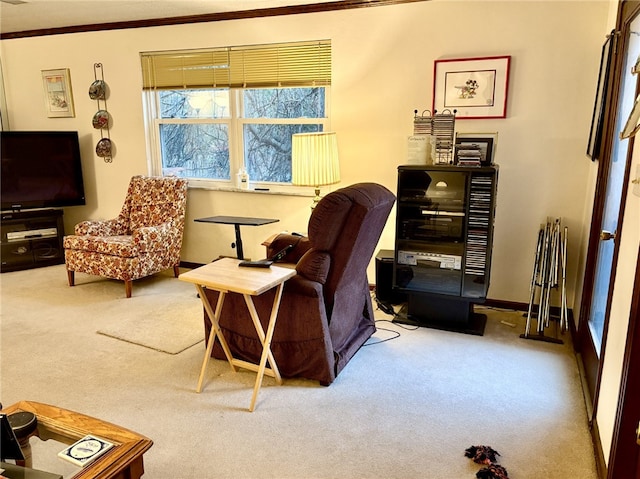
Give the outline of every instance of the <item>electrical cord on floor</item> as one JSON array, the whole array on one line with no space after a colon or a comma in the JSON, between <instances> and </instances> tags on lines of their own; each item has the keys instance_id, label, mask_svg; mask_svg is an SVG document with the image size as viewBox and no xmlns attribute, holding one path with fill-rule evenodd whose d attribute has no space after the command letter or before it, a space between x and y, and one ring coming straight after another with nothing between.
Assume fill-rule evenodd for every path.
<instances>
[{"instance_id":1,"label":"electrical cord on floor","mask_svg":"<svg viewBox=\"0 0 640 479\"><path fill-rule=\"evenodd\" d=\"M396 312L393 306L380 300L372 292L372 298L375 302L377 306L377 309L395 318L401 318L404 316ZM380 331L384 331L395 334L393 336L388 338L366 343L362 346L367 346L374 345L393 340L401 336L401 332L394 330L376 326L376 329ZM375 321L376 325L383 322L391 323L400 328L407 330L415 330L419 327L408 327L405 325L397 323L392 320L384 319L376 319Z\"/></svg>"},{"instance_id":2,"label":"electrical cord on floor","mask_svg":"<svg viewBox=\"0 0 640 479\"><path fill-rule=\"evenodd\" d=\"M376 345L382 343L395 339L401 336L400 332L394 330L383 328L377 327L376 325L376 330L379 331L384 331L389 332L394 334L394 336L388 338L382 339L376 340L378 341L366 342L363 346L367 346ZM376 323L386 321L386 322L390 322L392 321L384 320L376 320Z\"/></svg>"}]
</instances>

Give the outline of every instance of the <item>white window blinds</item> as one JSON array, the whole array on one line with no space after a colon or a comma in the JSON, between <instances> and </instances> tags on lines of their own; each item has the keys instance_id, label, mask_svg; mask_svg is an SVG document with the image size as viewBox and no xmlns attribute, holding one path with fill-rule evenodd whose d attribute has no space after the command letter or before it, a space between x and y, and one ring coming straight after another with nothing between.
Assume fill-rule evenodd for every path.
<instances>
[{"instance_id":1,"label":"white window blinds","mask_svg":"<svg viewBox=\"0 0 640 479\"><path fill-rule=\"evenodd\" d=\"M144 89L230 88L235 88L327 86L331 84L331 40L315 41L194 50L155 52L142 52L141 57Z\"/></svg>"}]
</instances>

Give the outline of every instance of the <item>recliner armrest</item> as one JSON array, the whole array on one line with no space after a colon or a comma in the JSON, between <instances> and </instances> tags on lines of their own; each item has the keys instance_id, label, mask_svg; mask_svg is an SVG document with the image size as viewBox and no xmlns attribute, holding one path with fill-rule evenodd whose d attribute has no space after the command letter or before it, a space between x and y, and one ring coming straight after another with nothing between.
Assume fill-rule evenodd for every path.
<instances>
[{"instance_id":1,"label":"recliner armrest","mask_svg":"<svg viewBox=\"0 0 640 479\"><path fill-rule=\"evenodd\" d=\"M285 256L279 260L279 262L296 264L311 247L308 237L283 233L277 235L267 246L267 258L271 258L289 245L293 245L293 248L289 250Z\"/></svg>"}]
</instances>

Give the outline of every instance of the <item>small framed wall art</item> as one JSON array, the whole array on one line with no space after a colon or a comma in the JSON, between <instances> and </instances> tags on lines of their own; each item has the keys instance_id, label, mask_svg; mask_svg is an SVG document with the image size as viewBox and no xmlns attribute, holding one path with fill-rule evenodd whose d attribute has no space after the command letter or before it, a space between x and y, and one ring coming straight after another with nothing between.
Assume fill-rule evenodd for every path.
<instances>
[{"instance_id":1,"label":"small framed wall art","mask_svg":"<svg viewBox=\"0 0 640 479\"><path fill-rule=\"evenodd\" d=\"M464 164L471 165L472 163L476 166L489 166L494 164L495 153L495 149L497 145L497 133L457 133L455 141L456 154L455 159L456 164Z\"/></svg>"},{"instance_id":2,"label":"small framed wall art","mask_svg":"<svg viewBox=\"0 0 640 479\"><path fill-rule=\"evenodd\" d=\"M472 119L505 118L506 114L510 63L511 56L494 56L474 58L435 60L434 65L433 102L433 110L441 111L445 109L456 110L456 119Z\"/></svg>"},{"instance_id":3,"label":"small framed wall art","mask_svg":"<svg viewBox=\"0 0 640 479\"><path fill-rule=\"evenodd\" d=\"M70 117L75 116L70 76L70 69L57 69L53 70L42 70L42 76L44 92L45 107L47 112L47 116L51 118Z\"/></svg>"}]
</instances>

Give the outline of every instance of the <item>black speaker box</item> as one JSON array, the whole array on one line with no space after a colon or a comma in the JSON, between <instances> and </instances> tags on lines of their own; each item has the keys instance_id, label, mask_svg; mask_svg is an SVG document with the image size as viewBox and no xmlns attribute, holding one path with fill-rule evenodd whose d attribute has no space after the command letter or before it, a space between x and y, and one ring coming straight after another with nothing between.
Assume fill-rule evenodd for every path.
<instances>
[{"instance_id":1,"label":"black speaker box","mask_svg":"<svg viewBox=\"0 0 640 479\"><path fill-rule=\"evenodd\" d=\"M394 250L380 250L375 258L376 278L376 298L380 301L392 304L399 304L406 302L406 295L399 291L393 289L393 274Z\"/></svg>"}]
</instances>

